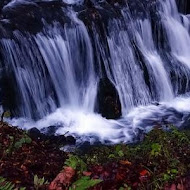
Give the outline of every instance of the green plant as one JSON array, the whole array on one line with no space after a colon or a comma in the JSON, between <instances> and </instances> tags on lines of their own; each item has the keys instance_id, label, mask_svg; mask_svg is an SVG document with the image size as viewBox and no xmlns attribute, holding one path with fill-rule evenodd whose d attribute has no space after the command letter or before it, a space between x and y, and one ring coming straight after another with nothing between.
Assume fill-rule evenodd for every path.
<instances>
[{"instance_id":1,"label":"green plant","mask_svg":"<svg viewBox=\"0 0 190 190\"><path fill-rule=\"evenodd\" d=\"M26 135L19 140L20 141L15 142L14 147L17 149L23 146L23 144L30 144L32 141L32 139Z\"/></svg>"},{"instance_id":2,"label":"green plant","mask_svg":"<svg viewBox=\"0 0 190 190\"><path fill-rule=\"evenodd\" d=\"M48 184L48 180L47 182L43 176L43 178L39 178L36 174L34 177L34 188L37 190L43 185L44 185Z\"/></svg>"},{"instance_id":3,"label":"green plant","mask_svg":"<svg viewBox=\"0 0 190 190\"><path fill-rule=\"evenodd\" d=\"M151 146L151 150L152 148L151 152L151 156L157 156L161 154L161 150L162 146L161 145L157 143L153 143Z\"/></svg>"},{"instance_id":4,"label":"green plant","mask_svg":"<svg viewBox=\"0 0 190 190\"><path fill-rule=\"evenodd\" d=\"M76 170L77 169L80 173L87 170L87 167L85 162L77 156L73 155L70 155L68 159L65 161L65 165L70 167Z\"/></svg>"},{"instance_id":5,"label":"green plant","mask_svg":"<svg viewBox=\"0 0 190 190\"><path fill-rule=\"evenodd\" d=\"M17 188L14 186L16 185L10 182L6 181L6 179L0 176L0 190L25 190L26 188L25 187Z\"/></svg>"},{"instance_id":6,"label":"green plant","mask_svg":"<svg viewBox=\"0 0 190 190\"><path fill-rule=\"evenodd\" d=\"M117 145L115 151L116 153L119 157L123 157L124 155L124 151L123 153L122 146L121 145Z\"/></svg>"},{"instance_id":7,"label":"green plant","mask_svg":"<svg viewBox=\"0 0 190 190\"><path fill-rule=\"evenodd\" d=\"M90 177L86 176L84 176L82 177L73 183L71 187L70 186L69 190L85 190L98 184L101 182L102 182L102 180L96 179L90 179Z\"/></svg>"},{"instance_id":8,"label":"green plant","mask_svg":"<svg viewBox=\"0 0 190 190\"><path fill-rule=\"evenodd\" d=\"M173 138L177 138L175 139L177 140L181 143L186 143L184 142L189 143L190 143L190 141L185 133L178 130L176 127L172 126L171 127L171 131L172 129L171 134Z\"/></svg>"},{"instance_id":9,"label":"green plant","mask_svg":"<svg viewBox=\"0 0 190 190\"><path fill-rule=\"evenodd\" d=\"M131 190L131 187L126 184L124 184L123 187L120 187L119 190Z\"/></svg>"},{"instance_id":10,"label":"green plant","mask_svg":"<svg viewBox=\"0 0 190 190\"><path fill-rule=\"evenodd\" d=\"M163 176L163 180L165 181L169 181L175 179L176 175L178 174L178 170L176 169L171 169L166 171L168 172L166 173L164 173Z\"/></svg>"},{"instance_id":11,"label":"green plant","mask_svg":"<svg viewBox=\"0 0 190 190\"><path fill-rule=\"evenodd\" d=\"M14 137L13 136L9 136L8 134L9 140L10 138L10 143L8 147L6 148L5 153L6 155L11 153L13 149L14 141Z\"/></svg>"},{"instance_id":12,"label":"green plant","mask_svg":"<svg viewBox=\"0 0 190 190\"><path fill-rule=\"evenodd\" d=\"M15 143L15 139L14 136L12 136L8 135L9 142L8 146L4 148L2 157L1 158L1 159L5 157L3 156L6 156L12 154L12 153L14 150L19 148L23 146L23 144L30 144L32 141L32 139L26 135L17 141Z\"/></svg>"}]
</instances>

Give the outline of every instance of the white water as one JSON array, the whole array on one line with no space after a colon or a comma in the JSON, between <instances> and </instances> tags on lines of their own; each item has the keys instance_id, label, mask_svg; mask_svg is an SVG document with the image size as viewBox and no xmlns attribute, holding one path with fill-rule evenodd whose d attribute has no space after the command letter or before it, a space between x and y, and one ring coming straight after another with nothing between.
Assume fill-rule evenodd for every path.
<instances>
[{"instance_id":1,"label":"white water","mask_svg":"<svg viewBox=\"0 0 190 190\"><path fill-rule=\"evenodd\" d=\"M190 61L189 63L190 57L190 53L189 55L190 49L190 37L189 32L185 26L184 28L183 22L182 24L181 19L176 7L175 0L169 0L165 2L167 3L162 3L163 12L162 13L162 20L165 30L167 34L168 39L171 50L172 55L176 57L180 62L181 64L185 64L186 66L190 68Z\"/></svg>"},{"instance_id":2,"label":"white water","mask_svg":"<svg viewBox=\"0 0 190 190\"><path fill-rule=\"evenodd\" d=\"M0 42L4 50L3 55L6 63L13 69L18 87L19 98L21 103L18 111L21 118L11 120L11 124L22 126L28 129L34 127L41 129L45 127L57 125L61 127L55 132L59 134L64 134L68 131L79 140L94 142L99 140L103 143L110 143L129 142L133 140L139 129L146 131L159 124L174 123L179 126L183 123L190 112L190 99L187 94L182 96L178 93L180 86L185 84L173 83L170 76L170 72L172 68L179 77L183 75L187 81L186 88L187 90L190 79L190 39L186 17L179 14L174 0L160 0L158 11L165 34L166 41L169 47L168 51L164 54L173 59L170 60L166 59L161 52L161 47L157 47L155 43L150 18L134 19L127 10L122 10L123 20L115 19L110 19L107 30L108 34L106 38L108 54L105 49L105 45L101 40L97 28L93 24L93 42L84 23L78 19L76 14L72 10L67 13L71 20L71 24L62 25L56 22L51 26L46 25L43 31L33 36L29 35L25 37L18 31L14 31L14 37L17 41L9 39L2 39ZM103 64L104 65L107 76L117 89L121 103L122 109L122 117L117 120L107 120L100 115L94 112L96 101L98 83L103 74L101 68L95 70L95 66ZM152 105L154 101L160 102L160 106ZM143 63L147 70L147 74L142 68ZM31 118L39 118L35 123ZM137 50L142 58L141 60L137 55ZM94 57L97 57L97 63L94 63ZM146 77L148 77L150 85L147 84ZM67 3L74 3L74 1L67 1ZM93 50L94 46L97 53Z\"/></svg>"},{"instance_id":3,"label":"white water","mask_svg":"<svg viewBox=\"0 0 190 190\"><path fill-rule=\"evenodd\" d=\"M19 126L23 126L28 129L35 127L42 129L48 126L62 126L56 132L56 134L65 134L69 131L69 135L73 135L77 138L77 142L88 141L92 144L97 141L104 143L114 144L124 142L122 143L132 142L139 133L138 128L145 132L147 132L152 129L153 126L166 125L174 122L176 126L181 126L190 114L190 97L179 97L170 102L160 102L160 106L153 105L143 106L139 106L130 111L125 117L118 120L108 120L104 118L98 114L86 112L81 110L73 109L68 109L60 108L51 114L36 122L24 118L8 120L12 125Z\"/></svg>"}]
</instances>

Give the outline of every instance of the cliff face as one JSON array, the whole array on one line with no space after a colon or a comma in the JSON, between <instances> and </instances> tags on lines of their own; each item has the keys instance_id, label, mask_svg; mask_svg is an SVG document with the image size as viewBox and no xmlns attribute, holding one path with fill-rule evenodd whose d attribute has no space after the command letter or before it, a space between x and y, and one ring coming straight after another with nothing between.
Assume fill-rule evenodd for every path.
<instances>
[{"instance_id":1,"label":"cliff face","mask_svg":"<svg viewBox=\"0 0 190 190\"><path fill-rule=\"evenodd\" d=\"M0 17L0 37L6 37L10 38L14 30L26 31L27 32L36 33L42 31L44 23L43 21L50 24L54 21L57 21L63 24L67 23L70 20L67 15L66 10L71 7L76 11L80 18L84 20L89 20L91 23L91 19L95 19L95 14L97 19L98 17L104 20L109 19L115 17L119 17L121 9L127 6L133 16L142 18L151 13L154 19L155 15L155 7L157 3L158 5L159 0L148 0L144 1L138 0L120 0L102 1L98 1L86 0L81 4L73 5L69 5L60 0L47 2L43 1L16 1L12 3L10 0L1 1L0 8L1 12ZM190 14L190 2L186 0L176 0L179 9L182 13L186 14Z\"/></svg>"}]
</instances>

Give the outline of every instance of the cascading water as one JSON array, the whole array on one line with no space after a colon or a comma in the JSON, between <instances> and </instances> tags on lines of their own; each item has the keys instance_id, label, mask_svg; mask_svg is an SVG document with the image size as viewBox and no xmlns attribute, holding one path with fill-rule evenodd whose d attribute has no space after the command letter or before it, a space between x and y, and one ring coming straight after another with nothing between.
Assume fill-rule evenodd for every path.
<instances>
[{"instance_id":1,"label":"cascading water","mask_svg":"<svg viewBox=\"0 0 190 190\"><path fill-rule=\"evenodd\" d=\"M38 16L37 24L29 29L19 25L16 20L19 16L15 18L11 16L18 7L29 7L29 19L33 18L32 14L39 10L41 15L43 15L43 5L56 6L51 1L47 2L29 1L22 3L22 1L12 1L2 9L7 18L2 19L0 27L1 33L0 44L2 69L6 74L5 78L11 78L15 102L15 106L3 103L5 109L10 108L15 117L10 122L15 125L23 126L25 128L37 127L41 129L49 126L60 126L56 133L63 134L68 132L80 140L94 142L111 143L128 142L133 140L139 129L148 130L155 125L170 123L181 126L190 113L190 101L188 97L190 77L190 37L189 33L190 27L188 16L179 14L175 0L168 0L150 1L150 8L139 1L118 3L109 4L105 1L90 3L89 11L84 5L85 1L66 1L58 3L60 16L53 12L52 15ZM102 105L98 105L99 83L107 77L117 91L121 105L121 117L116 120L103 118L97 110ZM141 7L139 12L133 8L137 3ZM106 7L110 7L110 12L104 13ZM154 8L154 13L150 11ZM14 27L9 26L13 23Z\"/></svg>"}]
</instances>

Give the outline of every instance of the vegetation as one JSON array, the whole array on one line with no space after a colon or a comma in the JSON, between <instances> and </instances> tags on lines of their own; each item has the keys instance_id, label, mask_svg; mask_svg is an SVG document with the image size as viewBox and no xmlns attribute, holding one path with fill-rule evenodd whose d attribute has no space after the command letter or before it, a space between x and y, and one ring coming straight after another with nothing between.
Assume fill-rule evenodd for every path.
<instances>
[{"instance_id":1,"label":"vegetation","mask_svg":"<svg viewBox=\"0 0 190 190\"><path fill-rule=\"evenodd\" d=\"M80 190L91 189L95 190L104 189L115 189L122 190L137 189L141 190L146 189L190 189L189 178L190 180L190 133L188 130L184 131L180 131L171 125L166 132L157 127L147 134L142 143L127 145L122 144L111 146L103 146L91 147L85 154L78 150L74 153L70 154L64 152L51 145L46 141L33 139L27 132L11 126L1 120L0 125L0 177L0 189L13 190L19 189L34 189L38 190L43 189L47 189L52 190L57 189Z\"/></svg>"},{"instance_id":2,"label":"vegetation","mask_svg":"<svg viewBox=\"0 0 190 190\"><path fill-rule=\"evenodd\" d=\"M0 189L3 190L25 190L26 188L25 187L21 188L23 187L19 188L15 188L15 184L14 184L10 182L6 181L6 179L2 177L0 177Z\"/></svg>"}]
</instances>

